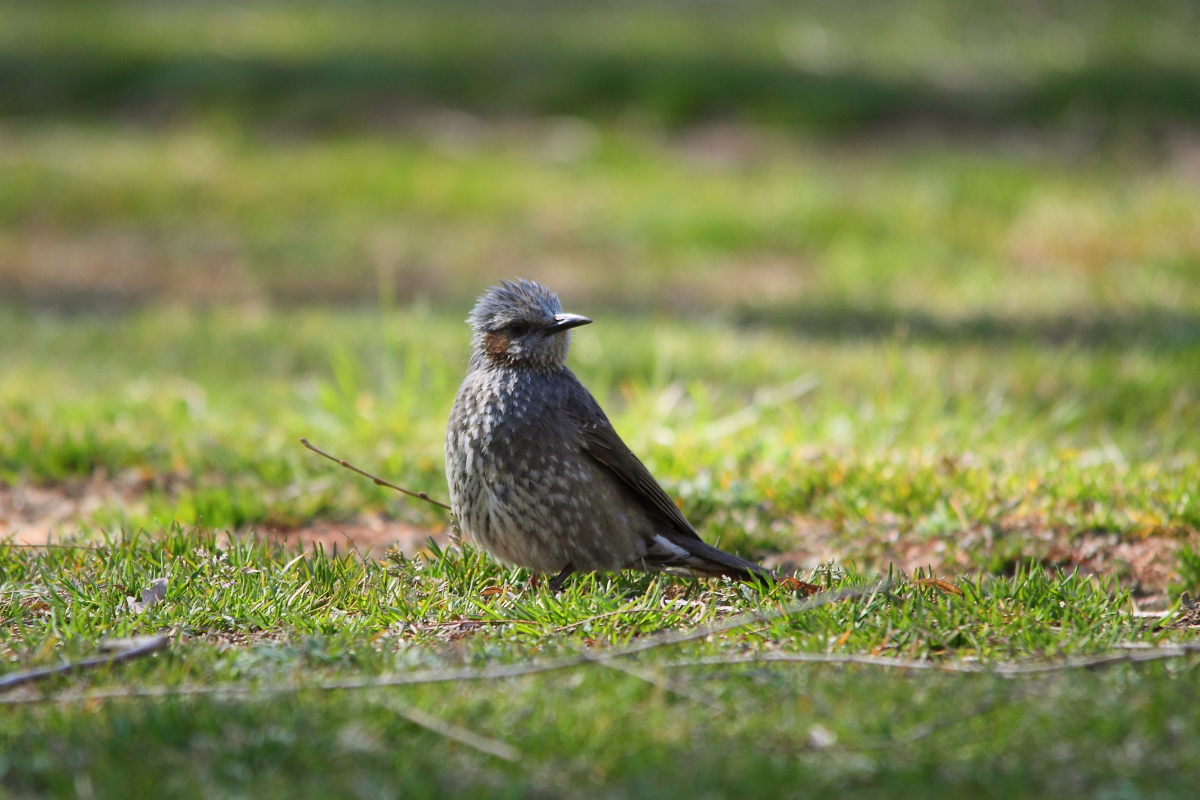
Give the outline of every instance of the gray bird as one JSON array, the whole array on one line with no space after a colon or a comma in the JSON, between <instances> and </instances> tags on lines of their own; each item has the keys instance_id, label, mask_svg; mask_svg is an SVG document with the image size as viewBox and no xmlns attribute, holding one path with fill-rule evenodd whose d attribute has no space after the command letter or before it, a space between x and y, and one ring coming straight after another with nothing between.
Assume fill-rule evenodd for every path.
<instances>
[{"instance_id":1,"label":"gray bird","mask_svg":"<svg viewBox=\"0 0 1200 800\"><path fill-rule=\"evenodd\" d=\"M467 321L473 333L469 370L451 412L446 435L446 467L452 510L465 537L500 561L543 573L557 573L550 585L556 592L572 572L684 568L700 575L774 581L769 570L705 543L643 464L623 442L592 395L565 365L572 328L591 323L587 317L563 313L557 295L536 282L504 281L481 296Z\"/></svg>"}]
</instances>

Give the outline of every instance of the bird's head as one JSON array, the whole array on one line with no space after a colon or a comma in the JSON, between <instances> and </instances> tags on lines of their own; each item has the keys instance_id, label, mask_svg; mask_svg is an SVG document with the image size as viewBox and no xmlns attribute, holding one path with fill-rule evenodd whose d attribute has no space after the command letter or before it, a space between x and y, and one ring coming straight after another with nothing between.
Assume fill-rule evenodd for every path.
<instances>
[{"instance_id":1,"label":"bird's head","mask_svg":"<svg viewBox=\"0 0 1200 800\"><path fill-rule=\"evenodd\" d=\"M592 322L587 317L562 313L560 302L556 294L536 282L520 279L514 282L503 281L480 297L467 321L472 329L472 365L492 364L533 369L554 369L564 365L569 347L569 329Z\"/></svg>"}]
</instances>

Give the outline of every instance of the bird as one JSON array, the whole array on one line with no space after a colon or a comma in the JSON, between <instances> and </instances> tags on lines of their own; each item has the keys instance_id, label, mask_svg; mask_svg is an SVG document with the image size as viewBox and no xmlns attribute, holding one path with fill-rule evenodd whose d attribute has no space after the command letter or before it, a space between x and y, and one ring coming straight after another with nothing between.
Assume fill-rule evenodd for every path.
<instances>
[{"instance_id":1,"label":"bird","mask_svg":"<svg viewBox=\"0 0 1200 800\"><path fill-rule=\"evenodd\" d=\"M557 593L575 572L684 571L703 577L725 576L739 581L774 583L772 571L705 543L672 499L619 436L595 398L566 365L572 330L593 321L585 316L563 312L558 296L540 283L519 279L502 281L479 297L467 320L472 335L469 366L450 413L445 440L446 468L451 508L463 537L502 563L524 567L538 574L554 574L549 587Z\"/></svg>"}]
</instances>

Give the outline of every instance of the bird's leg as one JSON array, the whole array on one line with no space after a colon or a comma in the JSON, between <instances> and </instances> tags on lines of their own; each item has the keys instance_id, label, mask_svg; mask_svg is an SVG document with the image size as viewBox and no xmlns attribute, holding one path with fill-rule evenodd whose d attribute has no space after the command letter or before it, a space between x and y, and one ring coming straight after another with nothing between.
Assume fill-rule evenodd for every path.
<instances>
[{"instance_id":1,"label":"bird's leg","mask_svg":"<svg viewBox=\"0 0 1200 800\"><path fill-rule=\"evenodd\" d=\"M575 572L575 566L568 564L549 582L548 586L555 595L561 591L567 578Z\"/></svg>"}]
</instances>

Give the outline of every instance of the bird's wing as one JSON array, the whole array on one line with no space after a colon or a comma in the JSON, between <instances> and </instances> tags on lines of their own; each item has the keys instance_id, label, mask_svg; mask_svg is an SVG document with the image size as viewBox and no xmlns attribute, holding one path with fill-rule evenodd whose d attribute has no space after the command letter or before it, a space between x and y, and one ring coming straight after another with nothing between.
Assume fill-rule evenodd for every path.
<instances>
[{"instance_id":1,"label":"bird's wing","mask_svg":"<svg viewBox=\"0 0 1200 800\"><path fill-rule=\"evenodd\" d=\"M566 411L577 423L582 439L581 445L584 452L610 471L631 490L644 508L656 516L675 534L687 540L702 541L680 510L657 482L648 470L619 437L599 405L582 384L574 383L574 389L568 394Z\"/></svg>"},{"instance_id":2,"label":"bird's wing","mask_svg":"<svg viewBox=\"0 0 1200 800\"><path fill-rule=\"evenodd\" d=\"M680 566L705 575L723 575L740 580L774 580L773 574L762 566L725 552L704 542L679 509L637 457L627 447L613 428L599 405L582 384L573 380L566 404L566 412L577 424L584 453L609 470L632 491L637 501L664 526L663 532L654 536L647 560L663 566Z\"/></svg>"}]
</instances>

